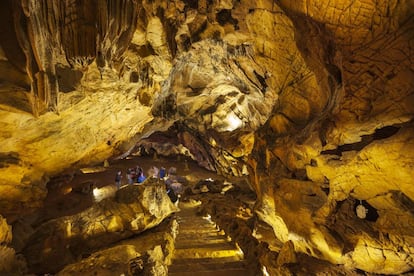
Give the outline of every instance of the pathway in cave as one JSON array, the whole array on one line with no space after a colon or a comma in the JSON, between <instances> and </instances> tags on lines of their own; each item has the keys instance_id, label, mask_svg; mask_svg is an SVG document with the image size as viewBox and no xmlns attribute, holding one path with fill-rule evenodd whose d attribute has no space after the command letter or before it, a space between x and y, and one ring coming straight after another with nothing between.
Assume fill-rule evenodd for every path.
<instances>
[{"instance_id":1,"label":"pathway in cave","mask_svg":"<svg viewBox=\"0 0 414 276\"><path fill-rule=\"evenodd\" d=\"M243 258L243 253L230 239L222 230L217 229L216 225L207 217L203 217L197 214L197 204L180 203L180 207L181 211L176 214L179 227L178 233L175 242L175 250L169 270L169 275L180 276L193 275L202 276L206 276L253 275L249 270L246 262Z\"/></svg>"}]
</instances>

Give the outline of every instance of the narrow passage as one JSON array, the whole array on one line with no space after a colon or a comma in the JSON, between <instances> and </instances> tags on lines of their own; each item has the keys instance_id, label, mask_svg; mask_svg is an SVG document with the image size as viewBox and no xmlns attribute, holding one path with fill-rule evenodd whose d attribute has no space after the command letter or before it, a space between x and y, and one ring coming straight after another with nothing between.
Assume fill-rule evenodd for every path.
<instances>
[{"instance_id":1,"label":"narrow passage","mask_svg":"<svg viewBox=\"0 0 414 276\"><path fill-rule=\"evenodd\" d=\"M178 232L175 242L175 251L172 259L172 263L169 267L169 275L178 276L194 275L201 276L223 276L236 275L243 276L252 275L249 271L246 263L243 259L243 253L227 236L222 230L217 229L216 225L209 218L201 216L197 214L197 205L189 203L180 203L180 207L181 211L177 213L177 221L179 225Z\"/></svg>"}]
</instances>

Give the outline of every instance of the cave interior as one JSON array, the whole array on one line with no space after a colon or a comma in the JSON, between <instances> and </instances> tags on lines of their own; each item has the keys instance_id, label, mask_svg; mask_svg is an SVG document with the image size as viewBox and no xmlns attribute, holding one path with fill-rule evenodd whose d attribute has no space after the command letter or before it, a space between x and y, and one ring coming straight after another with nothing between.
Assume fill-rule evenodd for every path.
<instances>
[{"instance_id":1,"label":"cave interior","mask_svg":"<svg viewBox=\"0 0 414 276\"><path fill-rule=\"evenodd\" d=\"M174 0L3 0L0 5L0 275L7 275L248 275L414 275L414 1L342 0L338 1L310 0ZM147 179L139 183L128 171L138 171L139 166ZM115 176L119 170L122 177L117 188Z\"/></svg>"}]
</instances>

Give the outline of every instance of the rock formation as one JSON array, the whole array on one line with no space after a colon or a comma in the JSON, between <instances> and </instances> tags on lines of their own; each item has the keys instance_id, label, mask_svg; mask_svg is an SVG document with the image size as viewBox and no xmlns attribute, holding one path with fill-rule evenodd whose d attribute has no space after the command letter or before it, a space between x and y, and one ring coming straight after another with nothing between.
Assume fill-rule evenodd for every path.
<instances>
[{"instance_id":1,"label":"rock formation","mask_svg":"<svg viewBox=\"0 0 414 276\"><path fill-rule=\"evenodd\" d=\"M57 272L65 265L76 260L84 254L90 254L92 249L102 248L115 242L124 239L153 227L178 209L171 202L165 192L164 185L131 185L117 191L115 199L106 199L94 205L90 208L78 214L55 219L41 225L31 236L23 252L27 259L30 271L37 273Z\"/></svg>"},{"instance_id":2,"label":"rock formation","mask_svg":"<svg viewBox=\"0 0 414 276\"><path fill-rule=\"evenodd\" d=\"M350 268L375 273L399 274L413 269L414 234L414 99L413 54L414 30L414 3L409 0L368 1L356 0L334 1L312 0L214 1L106 0L66 1L9 0L1 2L0 47L0 212L10 225L20 216L41 206L47 192L46 185L49 179L67 169L100 163L109 158L129 153L138 142L153 143L156 150L172 144L167 151L185 153L204 167L224 175L248 176L250 185L258 197L254 210L258 218L272 227L276 238L298 252ZM361 203L369 211L364 219L358 218L355 209Z\"/></svg>"}]
</instances>

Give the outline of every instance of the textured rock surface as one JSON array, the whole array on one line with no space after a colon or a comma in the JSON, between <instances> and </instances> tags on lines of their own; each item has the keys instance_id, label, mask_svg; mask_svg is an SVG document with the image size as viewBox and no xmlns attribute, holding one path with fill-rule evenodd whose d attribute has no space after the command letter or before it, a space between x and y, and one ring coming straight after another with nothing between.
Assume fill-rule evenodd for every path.
<instances>
[{"instance_id":1,"label":"textured rock surface","mask_svg":"<svg viewBox=\"0 0 414 276\"><path fill-rule=\"evenodd\" d=\"M48 1L23 0L1 2L0 31L0 138L0 213L12 221L23 212L40 206L47 192L46 185L49 178L65 169L103 161L113 155L128 151L142 138L168 130L172 147L196 159L200 165L224 174L242 175L248 172L251 185L258 197L255 211L259 217L272 226L279 242L292 241L296 251L368 272L397 274L413 269L414 144L414 79L413 75L414 5L411 1L325 1L321 0L273 1L124 1L88 0L79 5L72 1ZM355 206L361 202L370 208L366 220L356 217Z\"/></svg>"},{"instance_id":2,"label":"textured rock surface","mask_svg":"<svg viewBox=\"0 0 414 276\"><path fill-rule=\"evenodd\" d=\"M98 203L81 213L52 220L43 224L31 235L23 252L28 262L29 268L36 273L43 273L56 272L66 264L73 262L80 256L89 252L93 249L102 247L129 237L159 224L164 219L177 210L175 206L171 203L163 185L149 184L147 185L131 185L118 190L114 199L106 199Z\"/></svg>"},{"instance_id":3,"label":"textured rock surface","mask_svg":"<svg viewBox=\"0 0 414 276\"><path fill-rule=\"evenodd\" d=\"M118 245L109 247L108 249L100 250L96 252L87 258L73 264L67 266L57 274L61 276L68 275L82 274L91 275L110 275L119 274L132 275L140 273L147 273L143 275L163 275L162 273L156 274L150 272L163 270L163 273L167 265L169 264L174 247L174 241L177 230L177 223L175 219L164 223L154 231L149 231L146 233L132 238Z\"/></svg>"},{"instance_id":4,"label":"textured rock surface","mask_svg":"<svg viewBox=\"0 0 414 276\"><path fill-rule=\"evenodd\" d=\"M22 274L26 272L26 264L24 260L21 256L16 255L16 251L11 247L12 235L11 226L7 224L7 220L0 216L0 274L8 275L13 274Z\"/></svg>"}]
</instances>

